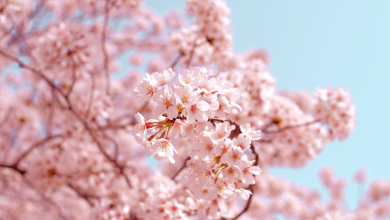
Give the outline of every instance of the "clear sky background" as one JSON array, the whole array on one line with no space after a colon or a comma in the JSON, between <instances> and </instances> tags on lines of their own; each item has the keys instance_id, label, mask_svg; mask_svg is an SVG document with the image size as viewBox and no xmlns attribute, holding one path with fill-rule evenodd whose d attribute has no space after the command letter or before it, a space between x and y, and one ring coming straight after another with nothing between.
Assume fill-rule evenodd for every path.
<instances>
[{"instance_id":1,"label":"clear sky background","mask_svg":"<svg viewBox=\"0 0 390 220\"><path fill-rule=\"evenodd\" d=\"M335 86L341 86L349 89L357 108L357 125L348 139L343 142L337 142L327 145L321 154L305 167L300 169L278 168L273 169L275 175L284 177L298 184L304 184L320 190L322 189L317 172L322 166L330 166L334 168L338 176L343 176L349 180L347 195L349 207L355 207L357 195L357 185L350 180L357 169L363 166L367 167L369 171L369 180L390 178L390 65L390 1L386 0L371 1L367 0L329 0L325 1L301 0L248 0L244 1L230 0L228 2L232 10L231 17L235 50L241 52L251 48L266 48L272 59L270 70L272 74L276 79L278 89L299 90L307 90L311 92L320 87ZM163 13L173 9L183 10L185 6L185 0L145 0L145 4L159 13Z\"/></svg>"}]
</instances>

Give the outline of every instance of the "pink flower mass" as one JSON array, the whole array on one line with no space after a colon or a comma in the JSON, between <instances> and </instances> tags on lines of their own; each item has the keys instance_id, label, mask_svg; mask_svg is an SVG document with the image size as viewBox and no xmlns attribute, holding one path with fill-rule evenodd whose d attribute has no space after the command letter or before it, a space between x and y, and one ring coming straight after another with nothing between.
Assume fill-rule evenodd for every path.
<instances>
[{"instance_id":1,"label":"pink flower mass","mask_svg":"<svg viewBox=\"0 0 390 220\"><path fill-rule=\"evenodd\" d=\"M318 88L314 93L276 90L276 81L269 71L269 56L265 51L255 49L242 53L232 50L233 38L230 23L230 8L224 0L188 0L184 14L173 11L161 16L145 6L141 0L65 0L0 1L0 66L4 71L0 83L0 219L100 220L145 220L214 219L218 220L253 219L276 220L279 215L288 219L311 220L356 220L385 219L390 217L390 180L375 180L361 196L355 210L344 207L347 181L336 176L331 168L323 168L318 175L330 196L326 202L315 189L300 186L272 174L272 166L301 167L315 159L327 143L348 138L356 123L355 106L348 90L340 87ZM117 77L123 55L131 70L125 76ZM356 172L355 180L361 185L366 181L366 170ZM145 157L153 155L154 160L162 161L157 169L150 167ZM10 67L14 72L5 74Z\"/></svg>"}]
</instances>

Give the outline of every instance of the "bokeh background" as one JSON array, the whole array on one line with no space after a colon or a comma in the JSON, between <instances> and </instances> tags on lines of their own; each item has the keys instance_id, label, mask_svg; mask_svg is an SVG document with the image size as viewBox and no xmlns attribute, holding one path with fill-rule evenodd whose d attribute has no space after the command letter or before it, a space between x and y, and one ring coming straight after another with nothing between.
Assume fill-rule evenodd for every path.
<instances>
[{"instance_id":1,"label":"bokeh background","mask_svg":"<svg viewBox=\"0 0 390 220\"><path fill-rule=\"evenodd\" d=\"M328 166L333 167L337 175L345 177L348 181L346 207L355 208L358 194L358 186L352 180L355 171L362 167L368 167L368 184L374 179L390 179L390 42L390 1L384 0L373 1L365 0L331 0L323 1L301 0L279 0L275 1L257 0L240 1L236 0L227 0L232 11L231 16L231 23L234 40L234 49L239 52L243 52L251 48L265 48L272 58L270 71L277 81L278 90L307 90L311 92L320 87L335 86L341 86L349 89L357 107L357 125L348 139L342 142L337 142L327 145L319 156L305 167L297 169L287 168L273 168L272 170L277 176L281 176L297 184L307 185L320 191L327 198L318 178L318 171L321 167ZM185 5L185 0L145 0L146 5L161 14L173 9L184 11ZM147 159L153 168L159 164L151 157Z\"/></svg>"}]
</instances>

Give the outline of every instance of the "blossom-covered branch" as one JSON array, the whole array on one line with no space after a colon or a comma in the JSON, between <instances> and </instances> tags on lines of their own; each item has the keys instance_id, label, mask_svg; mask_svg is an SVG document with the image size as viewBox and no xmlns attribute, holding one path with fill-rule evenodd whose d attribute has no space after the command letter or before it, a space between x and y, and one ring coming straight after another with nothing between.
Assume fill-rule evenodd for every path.
<instances>
[{"instance_id":1,"label":"blossom-covered branch","mask_svg":"<svg viewBox=\"0 0 390 220\"><path fill-rule=\"evenodd\" d=\"M242 53L233 51L233 38L230 25L230 8L223 0L187 0L184 17L180 12L173 11L161 16L145 6L140 0L48 1L33 2L17 0L0 3L0 66L3 70L0 87L0 217L7 219L99 219L104 220L131 219L272 219L279 213L287 218L321 220L339 215L341 219L357 219L362 215L380 220L389 215L390 206L388 200L390 183L386 181L375 181L360 200L357 210L347 210L343 207L345 182L328 169L320 171L320 178L330 195L330 202L322 202L315 190L296 186L284 179L273 176L270 168L275 166L300 167L305 165L319 154L328 142L346 139L355 126L355 107L347 89L330 87L318 89L314 93L276 90L275 80L269 71L269 57L265 50L252 50ZM151 155L160 162L158 168L151 168L152 161L144 159ZM364 182L361 173L358 180Z\"/></svg>"}]
</instances>

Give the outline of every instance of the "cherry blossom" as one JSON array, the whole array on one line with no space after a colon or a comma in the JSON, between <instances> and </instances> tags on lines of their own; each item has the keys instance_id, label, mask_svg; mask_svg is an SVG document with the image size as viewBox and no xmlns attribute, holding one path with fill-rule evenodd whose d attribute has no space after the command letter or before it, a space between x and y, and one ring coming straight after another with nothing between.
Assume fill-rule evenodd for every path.
<instances>
[{"instance_id":1,"label":"cherry blossom","mask_svg":"<svg viewBox=\"0 0 390 220\"><path fill-rule=\"evenodd\" d=\"M352 219L384 219L390 217L390 181L385 179L369 182L363 169L353 177L360 187L367 186L358 197L356 209L347 209L345 191L349 183L346 179L338 177L332 167L319 170L319 178L328 194L327 200L322 200L318 191L272 175L273 167L280 166L299 168L316 158L328 143L337 140L345 140L353 131L356 121L356 109L349 90L339 87L318 88L315 92L278 90L275 79L269 70L270 56L265 50L251 49L245 52L234 52L230 14L231 10L224 0L187 0L184 13L173 11L160 15L138 0L90 0L86 1L66 0L46 0L28 1L0 1L0 66L3 72L0 82L0 213L1 219L99 219L122 220L141 219L149 220L162 219L276 219L278 215L290 219ZM160 161L157 168L150 168L153 160Z\"/></svg>"}]
</instances>

